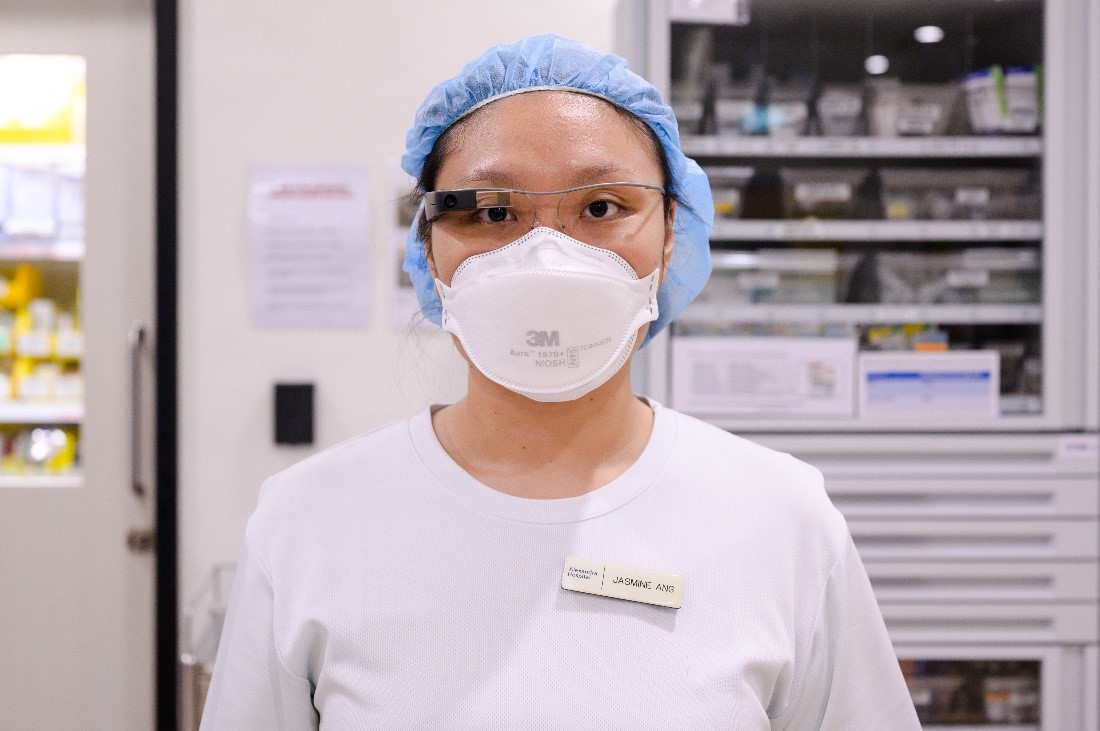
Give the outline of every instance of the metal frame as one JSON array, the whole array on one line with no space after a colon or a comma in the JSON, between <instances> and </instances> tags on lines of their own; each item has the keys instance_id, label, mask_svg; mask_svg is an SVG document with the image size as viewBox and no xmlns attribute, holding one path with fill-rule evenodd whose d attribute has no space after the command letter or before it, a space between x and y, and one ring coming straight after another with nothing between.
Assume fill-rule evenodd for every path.
<instances>
[{"instance_id":1,"label":"metal frame","mask_svg":"<svg viewBox=\"0 0 1100 731\"><path fill-rule=\"evenodd\" d=\"M1085 202L1087 259L1085 269L1086 282L1084 299L1086 312L1086 337L1084 342L1088 365L1085 377L1084 403L1085 407L1085 428L1094 431L1100 428L1100 207L1097 203L1100 199L1100 122L1100 87L1095 82L1100 76L1100 10L1094 2L1087 9L1088 54L1085 78L1094 82L1086 86L1088 93L1086 119L1091 121L1086 132L1086 152L1082 157L1088 166Z\"/></svg>"},{"instance_id":2,"label":"metal frame","mask_svg":"<svg viewBox=\"0 0 1100 731\"><path fill-rule=\"evenodd\" d=\"M1084 3L1047 0L1044 33L1044 73L1045 85L1043 182L1044 188L1044 306L1047 318L1043 328L1044 368L1044 427L1079 429L1084 426L1084 409L1080 393L1085 377L1083 339L1078 335L1085 330L1084 309L1073 304L1082 301L1085 293L1084 262L1064 255L1085 240L1084 157L1074 148L1087 134L1084 103L1088 82L1085 72ZM1060 361L1061 371L1051 368ZM1057 412L1049 407L1056 404L1061 407Z\"/></svg>"},{"instance_id":3,"label":"metal frame","mask_svg":"<svg viewBox=\"0 0 1100 731\"><path fill-rule=\"evenodd\" d=\"M1030 433L1095 430L1100 422L1100 339L1095 332L1100 326L1096 293L1100 286L1100 216L1094 203L1100 191L1100 165L1081 153L1081 140L1090 140L1091 151L1100 149L1097 125L1088 126L1088 111L1100 116L1096 93L1087 101L1091 80L1100 72L1096 48L1100 43L1096 19L1087 15L1089 3L1078 0L1047 0L1044 34L1045 53L1044 210L1044 241L1043 414L1035 416L1007 416L994 420L963 421L920 429L926 433L974 434L1007 432ZM874 424L853 420L761 418L724 418L707 420L724 429L749 434L815 433L913 433L913 421ZM666 96L670 87L668 0L649 0L647 24L649 41L644 72L651 82ZM671 338L662 332L647 347L645 367L636 372L645 374L644 392L665 403L670 396ZM1080 242L1088 240L1087 260L1066 254L1080 250ZM1089 44L1090 19L1093 42Z\"/></svg>"},{"instance_id":4,"label":"metal frame","mask_svg":"<svg viewBox=\"0 0 1100 731\"><path fill-rule=\"evenodd\" d=\"M178 728L179 708L178 660L179 656L178 521L177 512L178 468L178 401L177 397L178 271L178 9L176 0L154 0L156 57L156 344L156 445L156 724L161 731L174 731Z\"/></svg>"}]
</instances>

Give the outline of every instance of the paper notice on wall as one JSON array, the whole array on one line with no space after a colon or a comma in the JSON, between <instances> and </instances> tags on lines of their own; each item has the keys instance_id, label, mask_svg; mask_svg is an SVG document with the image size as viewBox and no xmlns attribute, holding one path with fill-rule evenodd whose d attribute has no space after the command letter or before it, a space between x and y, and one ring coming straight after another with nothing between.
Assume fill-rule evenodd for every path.
<instances>
[{"instance_id":1,"label":"paper notice on wall","mask_svg":"<svg viewBox=\"0 0 1100 731\"><path fill-rule=\"evenodd\" d=\"M999 416L999 352L991 351L959 351L943 353L928 353L890 352L861 354L859 361L859 392L860 414L862 418L988 419Z\"/></svg>"},{"instance_id":2,"label":"paper notice on wall","mask_svg":"<svg viewBox=\"0 0 1100 731\"><path fill-rule=\"evenodd\" d=\"M364 164L282 164L256 164L252 169L249 212L251 234L252 288L252 320L257 327L320 327L365 326L368 321L369 291L368 253L369 235L369 172Z\"/></svg>"},{"instance_id":3,"label":"paper notice on wall","mask_svg":"<svg viewBox=\"0 0 1100 731\"><path fill-rule=\"evenodd\" d=\"M848 418L854 415L854 367L857 345L855 338L739 337L681 337L673 339L671 407L688 413L711 416L794 416Z\"/></svg>"}]
</instances>

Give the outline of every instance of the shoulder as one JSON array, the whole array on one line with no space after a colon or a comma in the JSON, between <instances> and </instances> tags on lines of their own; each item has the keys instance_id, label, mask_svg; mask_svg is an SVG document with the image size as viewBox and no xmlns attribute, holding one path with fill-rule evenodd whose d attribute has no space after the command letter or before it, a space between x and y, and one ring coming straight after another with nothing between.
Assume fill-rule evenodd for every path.
<instances>
[{"instance_id":1,"label":"shoulder","mask_svg":"<svg viewBox=\"0 0 1100 731\"><path fill-rule=\"evenodd\" d=\"M673 455L682 460L693 460L701 472L712 478L735 479L742 484L767 484L769 490L779 498L796 497L803 500L808 497L825 498L823 476L818 469L786 453L774 450L695 418L675 411L668 410L677 421L677 442Z\"/></svg>"},{"instance_id":2,"label":"shoulder","mask_svg":"<svg viewBox=\"0 0 1100 731\"><path fill-rule=\"evenodd\" d=\"M380 504L394 501L393 487L403 482L404 474L415 467L416 457L408 435L408 418L375 429L344 441L317 453L266 479L261 488L256 508L248 523L248 539L259 546L293 536L302 540L312 531L333 527L354 515L360 520L377 515Z\"/></svg>"},{"instance_id":3,"label":"shoulder","mask_svg":"<svg viewBox=\"0 0 1100 731\"><path fill-rule=\"evenodd\" d=\"M783 535L799 540L813 541L830 556L838 556L849 534L843 517L833 505L826 491L823 475L817 468L788 454L774 450L687 415L672 411L677 423L677 439L670 466L680 491L688 493L684 497L701 504L720 507L718 519L734 521L742 525L750 521L761 529L777 537Z\"/></svg>"}]
</instances>

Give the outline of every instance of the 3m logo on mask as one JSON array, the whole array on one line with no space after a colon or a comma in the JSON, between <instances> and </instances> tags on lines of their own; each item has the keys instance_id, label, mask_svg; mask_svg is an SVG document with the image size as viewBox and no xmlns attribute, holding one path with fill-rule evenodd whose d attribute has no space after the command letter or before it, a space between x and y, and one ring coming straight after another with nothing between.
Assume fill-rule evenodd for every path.
<instances>
[{"instance_id":1,"label":"3m logo on mask","mask_svg":"<svg viewBox=\"0 0 1100 731\"><path fill-rule=\"evenodd\" d=\"M526 332L527 337L526 342L528 346L535 347L560 347L560 341L559 330L549 331L530 330Z\"/></svg>"}]
</instances>

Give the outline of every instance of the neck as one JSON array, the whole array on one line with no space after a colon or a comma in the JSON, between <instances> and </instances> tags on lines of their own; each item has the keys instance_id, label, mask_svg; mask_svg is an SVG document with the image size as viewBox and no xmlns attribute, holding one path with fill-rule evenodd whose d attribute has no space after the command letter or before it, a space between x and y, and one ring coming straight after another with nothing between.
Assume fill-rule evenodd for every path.
<instances>
[{"instance_id":1,"label":"neck","mask_svg":"<svg viewBox=\"0 0 1100 731\"><path fill-rule=\"evenodd\" d=\"M469 473L492 488L511 494L535 498L556 498L580 495L603 486L623 473L642 454L652 429L653 411L632 394L627 366L604 384L578 400L556 403L537 402L503 388L471 367L467 395L456 404L436 412L432 422L444 448Z\"/></svg>"}]
</instances>

